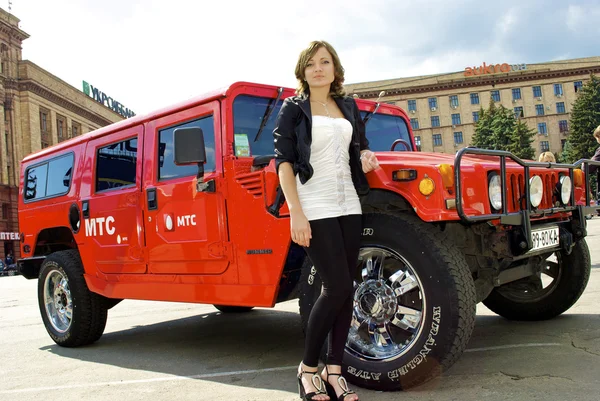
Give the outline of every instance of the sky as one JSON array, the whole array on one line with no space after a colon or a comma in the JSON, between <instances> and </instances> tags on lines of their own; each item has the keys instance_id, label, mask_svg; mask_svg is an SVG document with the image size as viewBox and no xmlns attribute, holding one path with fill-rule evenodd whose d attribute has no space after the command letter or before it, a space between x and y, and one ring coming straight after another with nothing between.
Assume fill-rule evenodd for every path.
<instances>
[{"instance_id":1,"label":"sky","mask_svg":"<svg viewBox=\"0 0 600 401\"><path fill-rule=\"evenodd\" d=\"M31 61L80 90L83 79L140 115L230 84L239 80L295 87L294 69L299 53L313 40L326 40L336 48L346 72L346 84L459 71L486 63L532 63L584 57L600 56L600 1L508 0L497 2L486 0L427 0L421 1L391 0L273 0L198 0L12 0L12 13L21 20L19 27L31 36L23 42L23 59ZM0 0L0 7L8 11L9 0Z\"/></svg>"}]
</instances>

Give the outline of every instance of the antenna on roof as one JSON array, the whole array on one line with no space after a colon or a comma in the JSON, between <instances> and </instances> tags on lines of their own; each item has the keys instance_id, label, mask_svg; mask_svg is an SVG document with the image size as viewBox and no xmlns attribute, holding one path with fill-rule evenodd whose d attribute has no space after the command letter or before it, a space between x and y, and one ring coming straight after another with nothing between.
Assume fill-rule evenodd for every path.
<instances>
[{"instance_id":1,"label":"antenna on roof","mask_svg":"<svg viewBox=\"0 0 600 401\"><path fill-rule=\"evenodd\" d=\"M376 102L380 102L379 101L381 98L382 97L386 94L386 91L381 91L379 94L378 98L377 98Z\"/></svg>"},{"instance_id":2,"label":"antenna on roof","mask_svg":"<svg viewBox=\"0 0 600 401\"><path fill-rule=\"evenodd\" d=\"M12 0L8 0L8 7L9 13L11 13L12 5Z\"/></svg>"}]
</instances>

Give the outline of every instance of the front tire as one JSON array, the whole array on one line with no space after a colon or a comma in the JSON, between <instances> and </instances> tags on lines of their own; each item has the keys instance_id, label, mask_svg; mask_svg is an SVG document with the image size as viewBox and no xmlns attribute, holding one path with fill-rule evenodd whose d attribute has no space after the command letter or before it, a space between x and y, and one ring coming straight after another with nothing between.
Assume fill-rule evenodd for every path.
<instances>
[{"instance_id":1,"label":"front tire","mask_svg":"<svg viewBox=\"0 0 600 401\"><path fill-rule=\"evenodd\" d=\"M41 266L38 284L38 303L43 322L49 335L58 345L66 347L75 347L90 344L98 340L102 335L105 328L107 317L107 310L99 295L91 292L88 287L83 276L84 270L77 250L68 250L54 253L47 257Z\"/></svg>"},{"instance_id":2,"label":"front tire","mask_svg":"<svg viewBox=\"0 0 600 401\"><path fill-rule=\"evenodd\" d=\"M424 383L450 367L459 357L469 341L475 322L476 307L474 282L464 257L453 245L447 234L434 226L409 215L364 214L363 229L358 269L359 277L355 278L354 311L344 359L344 376L356 385L377 390L402 390ZM301 295L310 299L300 302L303 322L307 320L308 306L321 290L313 284L312 292L307 289L310 280L301 280Z\"/></svg>"},{"instance_id":3,"label":"front tire","mask_svg":"<svg viewBox=\"0 0 600 401\"><path fill-rule=\"evenodd\" d=\"M511 320L532 321L551 319L561 314L570 308L581 296L587 285L591 270L591 260L586 240L582 239L575 244L570 255L563 252L555 252L556 261L546 259L540 275L533 276L503 285L494 289L487 298L483 301L484 305L497 314ZM541 279L545 276L552 280L546 285Z\"/></svg>"}]
</instances>

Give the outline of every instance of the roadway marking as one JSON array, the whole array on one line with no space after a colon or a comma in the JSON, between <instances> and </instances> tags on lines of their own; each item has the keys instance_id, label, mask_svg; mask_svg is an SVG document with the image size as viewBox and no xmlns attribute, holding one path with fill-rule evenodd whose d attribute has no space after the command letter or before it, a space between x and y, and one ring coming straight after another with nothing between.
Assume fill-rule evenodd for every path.
<instances>
[{"instance_id":1,"label":"roadway marking","mask_svg":"<svg viewBox=\"0 0 600 401\"><path fill-rule=\"evenodd\" d=\"M540 347L559 346L563 345L559 343L528 343L526 344L514 344L498 346L485 347L481 348L475 348L467 349L463 352L476 352L496 350L507 349L517 348L532 347Z\"/></svg>"},{"instance_id":2,"label":"roadway marking","mask_svg":"<svg viewBox=\"0 0 600 401\"><path fill-rule=\"evenodd\" d=\"M273 372L297 369L297 365L271 368L224 372L186 376L169 376L146 379L105 382L67 385L46 387L39 387L0 391L0 394L15 394L22 393L41 392L58 390L110 386L135 384L186 380L205 379L235 375L240 375ZM529 343L525 344L515 344L467 349L463 352L477 352L528 347L540 347L559 346L564 345L559 343Z\"/></svg>"}]
</instances>

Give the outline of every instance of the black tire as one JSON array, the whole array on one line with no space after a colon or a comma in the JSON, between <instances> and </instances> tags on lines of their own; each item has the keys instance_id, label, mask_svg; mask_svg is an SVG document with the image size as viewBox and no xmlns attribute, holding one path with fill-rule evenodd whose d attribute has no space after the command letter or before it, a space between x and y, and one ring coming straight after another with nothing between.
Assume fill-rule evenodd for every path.
<instances>
[{"instance_id":1,"label":"black tire","mask_svg":"<svg viewBox=\"0 0 600 401\"><path fill-rule=\"evenodd\" d=\"M459 358L469 341L474 326L476 311L476 296L474 283L465 259L461 252L452 246L452 242L448 235L435 226L408 215L364 214L361 247L362 259L372 250L381 250L399 257L405 261L404 267L409 266L419 281L418 293L413 289L400 295L386 293L388 297L397 300L397 307L410 301L417 304L421 298L422 313L416 334L408 344L402 344L401 351L386 358L377 358L357 351L356 344L361 338L353 344L352 329L346 347L343 370L345 378L358 386L378 390L402 390L422 384L445 371ZM309 284L309 274L304 275L305 279L300 282L300 311L304 328L312 305L321 291L318 275L313 273L313 285ZM393 274L403 271L396 263L396 258L387 262L381 270L391 274L382 274L379 281L386 285L395 285L392 281ZM357 289L355 296L355 318L363 300L365 286L378 281L356 277ZM398 309L393 309L392 315L397 319L401 314ZM398 328L392 327L388 333L393 340L397 335L391 336ZM363 269L359 265L359 276Z\"/></svg>"},{"instance_id":2,"label":"black tire","mask_svg":"<svg viewBox=\"0 0 600 401\"><path fill-rule=\"evenodd\" d=\"M533 285L540 282L537 276L520 280L495 288L483 302L485 306L499 315L511 320L534 321L550 319L559 315L568 310L581 296L587 285L591 270L591 260L586 240L582 239L576 243L569 255L563 252L556 252L557 265L549 264L543 272L550 272L553 268L557 269L551 273L553 279L551 283L545 287Z\"/></svg>"},{"instance_id":3,"label":"black tire","mask_svg":"<svg viewBox=\"0 0 600 401\"><path fill-rule=\"evenodd\" d=\"M49 335L57 345L68 347L75 347L90 344L98 340L102 335L105 328L107 317L107 310L100 296L90 291L83 276L84 271L79 254L76 250L68 250L54 253L47 257L41 266L38 283L38 303L43 322ZM72 311L70 319L61 322L62 326L58 327L56 323L52 324L49 315L53 314L47 310L45 300L45 290L46 280L52 273L51 277L64 278L69 290L70 301L60 301L62 305L69 305ZM68 300L67 296L63 296L63 300ZM52 285L49 280L48 285Z\"/></svg>"},{"instance_id":4,"label":"black tire","mask_svg":"<svg viewBox=\"0 0 600 401\"><path fill-rule=\"evenodd\" d=\"M232 306L222 305L213 305L214 307L223 313L245 313L250 311L254 308L252 307Z\"/></svg>"}]
</instances>

